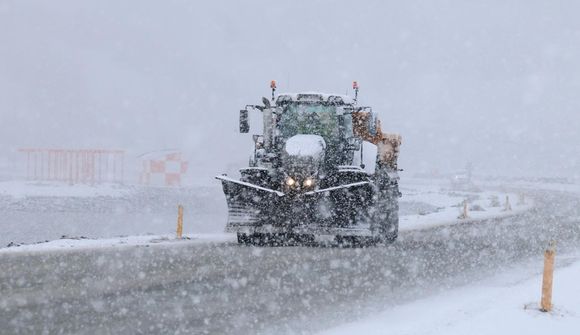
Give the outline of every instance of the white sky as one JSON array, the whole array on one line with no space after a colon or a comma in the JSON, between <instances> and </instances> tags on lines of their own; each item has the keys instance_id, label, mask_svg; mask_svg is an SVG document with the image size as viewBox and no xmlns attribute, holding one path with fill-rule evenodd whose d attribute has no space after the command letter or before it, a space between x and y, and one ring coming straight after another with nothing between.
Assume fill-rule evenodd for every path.
<instances>
[{"instance_id":1,"label":"white sky","mask_svg":"<svg viewBox=\"0 0 580 335\"><path fill-rule=\"evenodd\" d=\"M361 102L379 111L385 129L404 135L400 166L410 173L435 169L446 171L461 169L467 161L472 161L478 174L574 176L580 175L580 1L284 1L111 1L52 1L0 0L0 163L15 160L17 147L98 147L126 149L131 156L158 149L179 148L189 154L193 173L201 180L248 161L251 135L236 134L239 109L269 95L269 80L278 79L279 91L324 91L345 94L354 79L361 83Z\"/></svg>"}]
</instances>

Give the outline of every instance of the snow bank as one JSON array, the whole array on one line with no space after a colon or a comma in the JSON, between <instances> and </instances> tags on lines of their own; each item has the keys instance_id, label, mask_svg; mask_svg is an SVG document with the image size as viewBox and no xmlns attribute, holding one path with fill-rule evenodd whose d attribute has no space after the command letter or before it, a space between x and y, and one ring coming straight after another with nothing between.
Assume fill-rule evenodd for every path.
<instances>
[{"instance_id":1,"label":"snow bank","mask_svg":"<svg viewBox=\"0 0 580 335\"><path fill-rule=\"evenodd\" d=\"M507 274L490 279L485 282L455 290L403 305L364 320L340 326L322 333L326 335L361 334L445 334L449 335L478 334L524 334L528 335L563 334L578 334L580 330L580 286L577 281L580 276L580 262L575 255L575 263L565 268L557 269L554 276L553 302L555 307L551 313L543 313L538 310L541 290L541 259L536 260L535 273L531 274L524 267Z\"/></svg>"},{"instance_id":2,"label":"snow bank","mask_svg":"<svg viewBox=\"0 0 580 335\"><path fill-rule=\"evenodd\" d=\"M477 192L459 191L445 188L449 182L442 182L412 179L403 179L401 187L403 195L401 201L400 224L399 231L405 231L430 228L440 226L464 223L493 218L505 217L519 214L531 209L534 205L534 201L529 197L525 198L523 203L519 193L506 193L498 191L481 191ZM468 219L458 219L463 210L463 201L468 201ZM512 210L505 211L506 195L509 199ZM497 203L493 204L494 198Z\"/></svg>"},{"instance_id":3,"label":"snow bank","mask_svg":"<svg viewBox=\"0 0 580 335\"><path fill-rule=\"evenodd\" d=\"M70 185L65 183L59 182L17 181L5 181L0 183L0 195L17 198L32 197L96 197L100 196L119 197L125 196L132 192L130 189L120 185L114 184L87 185L81 184Z\"/></svg>"},{"instance_id":4,"label":"snow bank","mask_svg":"<svg viewBox=\"0 0 580 335\"><path fill-rule=\"evenodd\" d=\"M35 244L29 244L0 248L0 254L19 252L42 252L59 250L82 249L94 249L127 246L171 245L176 244L219 242L235 241L235 236L231 234L184 234L182 239L176 239L175 235L152 235L130 236L102 239L92 239L84 237L73 237Z\"/></svg>"}]
</instances>

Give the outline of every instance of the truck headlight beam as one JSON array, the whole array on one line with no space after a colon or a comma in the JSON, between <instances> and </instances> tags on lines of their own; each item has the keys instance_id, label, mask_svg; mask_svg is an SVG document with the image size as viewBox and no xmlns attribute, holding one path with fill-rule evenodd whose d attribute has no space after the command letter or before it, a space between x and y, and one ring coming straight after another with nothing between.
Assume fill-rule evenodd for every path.
<instances>
[{"instance_id":1,"label":"truck headlight beam","mask_svg":"<svg viewBox=\"0 0 580 335\"><path fill-rule=\"evenodd\" d=\"M285 182L287 186L288 184L288 186L292 186L297 182L291 177L287 177Z\"/></svg>"}]
</instances>

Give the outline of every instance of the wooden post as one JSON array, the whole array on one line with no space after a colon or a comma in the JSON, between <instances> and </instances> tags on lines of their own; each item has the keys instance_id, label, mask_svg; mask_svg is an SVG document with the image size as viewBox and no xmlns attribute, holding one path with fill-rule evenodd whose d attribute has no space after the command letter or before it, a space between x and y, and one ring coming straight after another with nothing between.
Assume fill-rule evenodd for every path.
<instances>
[{"instance_id":1,"label":"wooden post","mask_svg":"<svg viewBox=\"0 0 580 335\"><path fill-rule=\"evenodd\" d=\"M506 198L505 209L503 210L507 211L511 211L512 209L512 207L509 200L509 195L506 195Z\"/></svg>"},{"instance_id":2,"label":"wooden post","mask_svg":"<svg viewBox=\"0 0 580 335\"><path fill-rule=\"evenodd\" d=\"M523 192L519 194L519 198L518 205L524 205L526 204L525 197L525 192L524 194Z\"/></svg>"},{"instance_id":3,"label":"wooden post","mask_svg":"<svg viewBox=\"0 0 580 335\"><path fill-rule=\"evenodd\" d=\"M463 209L462 213L458 216L458 219L467 219L469 218L468 211L468 202L469 201L465 200L463 202Z\"/></svg>"},{"instance_id":4,"label":"wooden post","mask_svg":"<svg viewBox=\"0 0 580 335\"><path fill-rule=\"evenodd\" d=\"M177 238L180 239L182 238L183 224L183 207L182 205L178 205L178 211L177 230Z\"/></svg>"},{"instance_id":5,"label":"wooden post","mask_svg":"<svg viewBox=\"0 0 580 335\"><path fill-rule=\"evenodd\" d=\"M544 265L543 277L541 306L540 310L543 312L550 312L552 309L552 298L553 276L554 267L555 249L555 242L551 240L549 247L545 252Z\"/></svg>"}]
</instances>

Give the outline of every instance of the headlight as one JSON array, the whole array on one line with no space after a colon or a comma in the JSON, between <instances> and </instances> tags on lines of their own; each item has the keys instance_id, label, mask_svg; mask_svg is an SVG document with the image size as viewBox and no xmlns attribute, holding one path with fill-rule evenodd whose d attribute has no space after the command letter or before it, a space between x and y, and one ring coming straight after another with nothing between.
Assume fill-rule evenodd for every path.
<instances>
[{"instance_id":1,"label":"headlight","mask_svg":"<svg viewBox=\"0 0 580 335\"><path fill-rule=\"evenodd\" d=\"M304 180L303 185L306 187L311 187L314 183L313 179L312 178L308 178Z\"/></svg>"},{"instance_id":2,"label":"headlight","mask_svg":"<svg viewBox=\"0 0 580 335\"><path fill-rule=\"evenodd\" d=\"M286 182L287 185L290 186L294 185L295 184L295 180L293 178L289 177L287 177Z\"/></svg>"}]
</instances>

